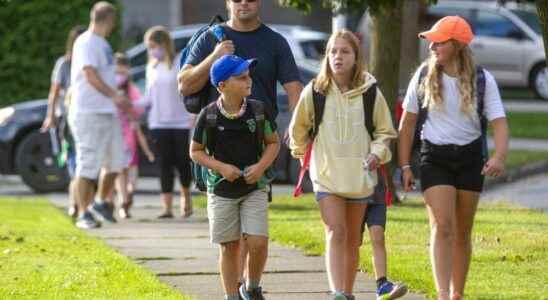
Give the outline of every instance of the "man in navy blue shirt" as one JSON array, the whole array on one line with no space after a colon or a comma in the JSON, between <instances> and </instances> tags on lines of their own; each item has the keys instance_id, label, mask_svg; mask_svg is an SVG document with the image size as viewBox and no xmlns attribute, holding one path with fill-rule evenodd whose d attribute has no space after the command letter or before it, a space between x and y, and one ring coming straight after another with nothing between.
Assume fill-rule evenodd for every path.
<instances>
[{"instance_id":1,"label":"man in navy blue shirt","mask_svg":"<svg viewBox=\"0 0 548 300\"><path fill-rule=\"evenodd\" d=\"M275 118L278 112L276 100L277 92L277 82L281 83L288 95L291 110L298 101L302 86L298 69L288 43L285 38L261 22L259 16L260 0L225 0L231 18L225 24L221 25L224 31L225 39L219 43L209 34L203 34L191 49L186 61L179 74L179 84L181 93L186 96L196 93L207 85L210 100L216 99L219 95L217 91L209 82L209 71L213 62L224 55L229 54L234 54L245 59L256 58L259 62L256 67L251 73L253 84L252 93L250 98L264 100L271 107Z\"/></svg>"}]
</instances>

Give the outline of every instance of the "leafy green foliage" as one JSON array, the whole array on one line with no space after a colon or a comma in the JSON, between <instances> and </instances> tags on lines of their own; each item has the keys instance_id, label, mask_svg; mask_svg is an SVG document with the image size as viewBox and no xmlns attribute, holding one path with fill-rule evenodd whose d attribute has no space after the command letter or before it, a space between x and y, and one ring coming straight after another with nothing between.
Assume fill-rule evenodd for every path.
<instances>
[{"instance_id":1,"label":"leafy green foliage","mask_svg":"<svg viewBox=\"0 0 548 300\"><path fill-rule=\"evenodd\" d=\"M90 10L96 0L61 0L55 1L33 0L26 1L0 0L0 54L0 98L0 107L13 103L40 97L46 97L49 89L51 72L57 58L65 53L67 34L73 26L78 25L88 26ZM110 41L115 49L119 42L120 36L117 30L113 35Z\"/></svg>"},{"instance_id":2,"label":"leafy green foliage","mask_svg":"<svg viewBox=\"0 0 548 300\"><path fill-rule=\"evenodd\" d=\"M376 12L383 8L387 9L395 7L397 4L398 0L278 0L280 5L293 8L308 13L312 10L313 6L320 5L326 8L329 8L336 12L345 11L362 11L369 8L371 11ZM437 0L422 0L428 3L432 4L437 2Z\"/></svg>"}]
</instances>

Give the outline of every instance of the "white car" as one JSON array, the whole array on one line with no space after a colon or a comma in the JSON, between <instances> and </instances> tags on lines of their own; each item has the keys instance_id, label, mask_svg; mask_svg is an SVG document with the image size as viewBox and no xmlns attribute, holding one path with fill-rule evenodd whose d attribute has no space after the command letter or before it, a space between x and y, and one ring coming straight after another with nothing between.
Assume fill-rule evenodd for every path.
<instances>
[{"instance_id":1,"label":"white car","mask_svg":"<svg viewBox=\"0 0 548 300\"><path fill-rule=\"evenodd\" d=\"M475 38L470 45L477 63L483 66L491 72L500 86L511 87L529 87L542 99L548 100L548 70L546 66L546 59L538 16L532 5L511 3L501 5L494 1L472 1L440 0L437 4L428 7L421 31L430 28L436 21L445 16L452 15L458 15L466 19L470 24L475 34ZM421 61L425 59L429 52L427 41L421 40L420 57ZM367 29L362 33L368 33Z\"/></svg>"},{"instance_id":2,"label":"white car","mask_svg":"<svg viewBox=\"0 0 548 300\"><path fill-rule=\"evenodd\" d=\"M275 25L267 25L285 37L296 60L307 59L320 60L324 53L326 44L329 37L327 33L312 30L306 27L295 25ZM207 24L194 24L192 25L185 25L172 30L170 33L174 41L176 52L179 53L182 48L184 48L194 33ZM126 53L130 59L132 67L132 73L137 74L146 65L147 57L147 53L145 45L141 43L127 50Z\"/></svg>"}]
</instances>

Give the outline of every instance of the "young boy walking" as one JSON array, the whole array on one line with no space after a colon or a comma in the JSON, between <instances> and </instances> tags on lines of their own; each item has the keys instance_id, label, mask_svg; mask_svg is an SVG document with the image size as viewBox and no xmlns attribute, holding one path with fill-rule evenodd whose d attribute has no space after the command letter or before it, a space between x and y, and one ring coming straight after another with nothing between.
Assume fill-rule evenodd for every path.
<instances>
[{"instance_id":1,"label":"young boy walking","mask_svg":"<svg viewBox=\"0 0 548 300\"><path fill-rule=\"evenodd\" d=\"M254 59L246 60L234 55L225 55L214 62L210 70L210 80L220 93L220 98L203 109L199 115L190 150L192 160L208 169L206 178L208 203L207 207L210 231L210 238L212 243L220 244L220 273L227 300L248 299L263 299L260 281L267 257L268 235L268 194L265 189L267 184L265 172L275 160L279 150L279 142L275 124L269 107L262 102L245 98L251 94L252 81L248 70L258 62ZM240 241L242 235L249 250L247 282L238 289L238 280Z\"/></svg>"},{"instance_id":2,"label":"young boy walking","mask_svg":"<svg viewBox=\"0 0 548 300\"><path fill-rule=\"evenodd\" d=\"M385 232L387 217L387 207L384 198L384 191L385 187L383 178L379 175L379 182L375 188L374 194L369 197L369 201L366 210L362 226L363 233L366 225L368 230L372 249L372 257L373 267L375 274L377 290L376 291L376 300L393 300L404 296L408 291L407 286L402 283L393 283L387 279L387 252L385 244Z\"/></svg>"}]
</instances>

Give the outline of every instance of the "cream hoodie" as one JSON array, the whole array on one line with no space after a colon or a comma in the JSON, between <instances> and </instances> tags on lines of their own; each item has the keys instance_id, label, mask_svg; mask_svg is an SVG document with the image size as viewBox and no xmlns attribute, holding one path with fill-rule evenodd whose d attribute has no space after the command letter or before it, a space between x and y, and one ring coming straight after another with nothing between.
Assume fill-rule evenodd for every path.
<instances>
[{"instance_id":1,"label":"cream hoodie","mask_svg":"<svg viewBox=\"0 0 548 300\"><path fill-rule=\"evenodd\" d=\"M377 80L367 72L366 79L363 85L342 94L336 84L332 83L327 93L324 114L313 147L310 165L310 175L315 191L327 192L350 198L362 198L371 195L377 182L376 172L372 172L367 176L362 163L369 153L375 154L383 164L391 160L391 153L389 147L390 140L397 137L392 121L390 111L382 94L378 90L373 113L375 128L372 139L369 135L364 123L363 94ZM303 90L289 126L290 146L292 155L297 158L303 158L310 138L308 134L314 123L314 111L312 91L312 81Z\"/></svg>"}]
</instances>

